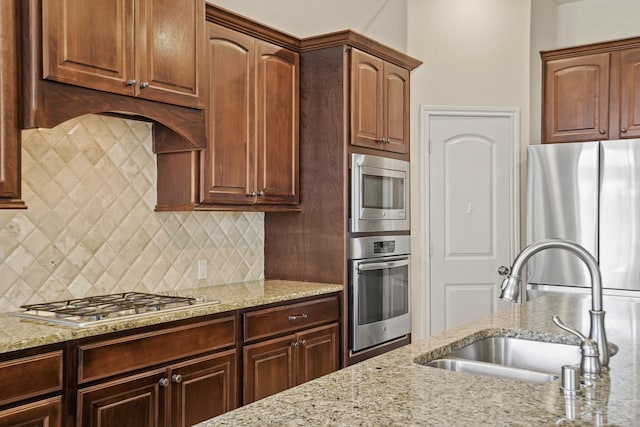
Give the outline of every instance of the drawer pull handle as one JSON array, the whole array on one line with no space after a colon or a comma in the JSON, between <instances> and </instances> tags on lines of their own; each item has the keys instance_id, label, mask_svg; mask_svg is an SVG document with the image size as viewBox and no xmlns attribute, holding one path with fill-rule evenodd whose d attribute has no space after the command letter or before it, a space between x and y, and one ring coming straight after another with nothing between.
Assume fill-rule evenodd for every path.
<instances>
[{"instance_id":1,"label":"drawer pull handle","mask_svg":"<svg viewBox=\"0 0 640 427\"><path fill-rule=\"evenodd\" d=\"M304 319L308 318L308 317L307 313L301 313L303 314L295 315L290 315L288 316L288 320L291 321L300 319Z\"/></svg>"},{"instance_id":2,"label":"drawer pull handle","mask_svg":"<svg viewBox=\"0 0 640 427\"><path fill-rule=\"evenodd\" d=\"M179 374L173 374L172 377L172 381L175 383L181 383L182 381L182 376Z\"/></svg>"},{"instance_id":3,"label":"drawer pull handle","mask_svg":"<svg viewBox=\"0 0 640 427\"><path fill-rule=\"evenodd\" d=\"M162 387L168 387L169 383L169 379L167 378L161 378L158 383Z\"/></svg>"}]
</instances>

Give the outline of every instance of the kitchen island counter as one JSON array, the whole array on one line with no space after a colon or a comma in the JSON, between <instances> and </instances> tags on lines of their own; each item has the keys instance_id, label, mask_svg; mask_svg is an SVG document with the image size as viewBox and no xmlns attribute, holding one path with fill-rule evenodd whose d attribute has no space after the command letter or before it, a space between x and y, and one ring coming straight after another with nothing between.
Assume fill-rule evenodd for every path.
<instances>
[{"instance_id":1,"label":"kitchen island counter","mask_svg":"<svg viewBox=\"0 0 640 427\"><path fill-rule=\"evenodd\" d=\"M451 348L488 336L506 335L548 341L576 343L573 337L567 335L552 323L551 316L557 314L569 325L577 326L588 334L588 312L590 297L541 297L524 305L515 305L503 312L445 332L349 367L201 423L198 427L250 425L273 426L371 426L476 425L507 426L555 425L637 425L640 415L640 326L637 321L640 311L640 304L605 300L606 324L609 341L619 345L619 352L611 358L610 370L588 393L584 392L574 400L566 400L559 389L560 381L536 384L484 377L426 367L413 361L435 359Z\"/></svg>"},{"instance_id":2,"label":"kitchen island counter","mask_svg":"<svg viewBox=\"0 0 640 427\"><path fill-rule=\"evenodd\" d=\"M0 314L0 353L4 353L94 336L146 326L154 325L208 315L227 312L297 299L343 291L342 285L308 282L268 280L205 287L171 292L172 295L189 296L201 298L207 301L220 300L218 304L192 305L176 311L151 313L123 319L117 319L94 326L76 327L49 323L42 321L18 318L5 313Z\"/></svg>"}]
</instances>

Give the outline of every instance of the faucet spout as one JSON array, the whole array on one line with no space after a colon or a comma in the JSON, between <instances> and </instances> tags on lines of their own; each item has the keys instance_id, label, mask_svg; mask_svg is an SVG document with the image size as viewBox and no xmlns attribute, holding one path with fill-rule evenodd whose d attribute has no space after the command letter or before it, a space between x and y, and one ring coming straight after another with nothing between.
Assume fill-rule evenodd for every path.
<instances>
[{"instance_id":1,"label":"faucet spout","mask_svg":"<svg viewBox=\"0 0 640 427\"><path fill-rule=\"evenodd\" d=\"M538 252L548 249L564 249L573 253L586 264L591 276L591 291L592 301L590 313L590 329L589 338L597 342L601 367L607 369L609 361L609 353L604 324L604 313L602 303L602 283L601 274L597 262L588 251L576 243L561 239L550 239L535 242L524 249L515 259L509 276L502 281L500 298L513 302L517 301L519 294L519 285L521 272L528 260Z\"/></svg>"}]
</instances>

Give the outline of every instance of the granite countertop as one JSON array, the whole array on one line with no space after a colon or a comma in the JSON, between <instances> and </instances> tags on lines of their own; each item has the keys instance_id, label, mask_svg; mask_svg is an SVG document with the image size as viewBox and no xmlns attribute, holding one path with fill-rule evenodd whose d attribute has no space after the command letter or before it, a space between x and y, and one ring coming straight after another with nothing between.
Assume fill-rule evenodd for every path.
<instances>
[{"instance_id":1,"label":"granite countertop","mask_svg":"<svg viewBox=\"0 0 640 427\"><path fill-rule=\"evenodd\" d=\"M115 319L107 323L79 328L71 326L66 326L15 317L5 313L0 313L0 353L4 353L24 349L119 331L206 315L220 313L263 305L342 291L342 285L308 282L269 280L206 287L172 292L174 295L200 297L207 301L220 300L219 304L191 306L177 311L153 313L123 320Z\"/></svg>"},{"instance_id":2,"label":"granite countertop","mask_svg":"<svg viewBox=\"0 0 640 427\"><path fill-rule=\"evenodd\" d=\"M588 313L590 298L566 296L562 297L543 297L522 305L517 305L497 314L414 343L256 402L202 423L197 427L228 426L410 426L489 425L493 426L572 425L637 425L640 413L640 304L617 301L605 302L607 334L610 342L617 344L620 352L611 358L610 370L595 386L572 401L566 400L559 389L560 381L535 384L478 376L422 366L413 361L436 358L449 348L487 336L508 335L548 341L576 343L574 337L567 335L552 323L551 316L556 313L566 323L588 333Z\"/></svg>"}]
</instances>

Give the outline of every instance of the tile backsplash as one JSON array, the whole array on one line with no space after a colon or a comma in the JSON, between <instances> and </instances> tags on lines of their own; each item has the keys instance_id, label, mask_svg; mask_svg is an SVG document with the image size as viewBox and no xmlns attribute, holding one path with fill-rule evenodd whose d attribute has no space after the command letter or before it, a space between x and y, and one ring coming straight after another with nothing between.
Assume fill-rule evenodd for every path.
<instances>
[{"instance_id":1,"label":"tile backsplash","mask_svg":"<svg viewBox=\"0 0 640 427\"><path fill-rule=\"evenodd\" d=\"M22 304L56 300L132 290L146 292L181 290L210 285L262 279L264 270L264 215L259 213L219 212L154 212L156 201L156 158L152 151L151 123L98 115L86 115L63 123L52 129L30 129L22 132L22 194L29 209L16 211L0 210L0 312L16 310ZM198 260L206 260L207 279L198 281L197 268Z\"/></svg>"}]
</instances>

